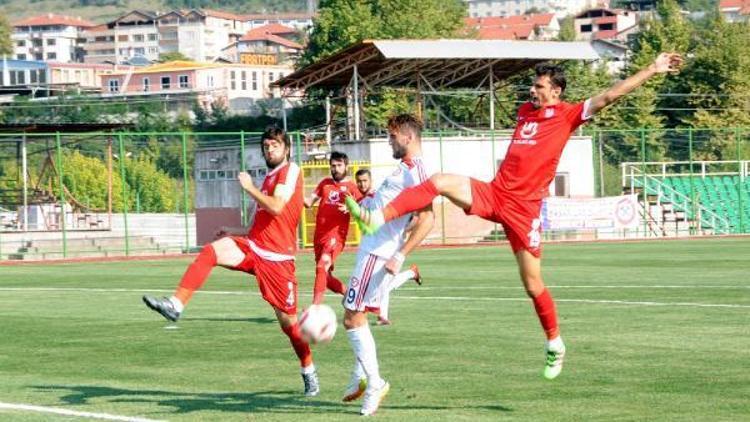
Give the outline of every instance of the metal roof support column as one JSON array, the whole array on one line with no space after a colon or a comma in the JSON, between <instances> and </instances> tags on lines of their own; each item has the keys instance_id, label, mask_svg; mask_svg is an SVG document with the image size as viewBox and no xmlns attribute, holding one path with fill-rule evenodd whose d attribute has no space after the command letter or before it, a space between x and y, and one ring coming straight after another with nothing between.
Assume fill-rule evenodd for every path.
<instances>
[{"instance_id":1,"label":"metal roof support column","mask_svg":"<svg viewBox=\"0 0 750 422\"><path fill-rule=\"evenodd\" d=\"M27 155L27 143L26 134L24 133L22 140L21 148L22 158L22 169L23 191L23 216L22 229L25 233L28 229L28 213L29 209L28 204L28 172L27 168L28 164Z\"/></svg>"},{"instance_id":2,"label":"metal roof support column","mask_svg":"<svg viewBox=\"0 0 750 422\"><path fill-rule=\"evenodd\" d=\"M355 136L355 140L359 141L361 138L360 117L359 86L359 82L358 67L356 63L353 66L353 91L354 97L353 101L354 107L354 118Z\"/></svg>"}]
</instances>

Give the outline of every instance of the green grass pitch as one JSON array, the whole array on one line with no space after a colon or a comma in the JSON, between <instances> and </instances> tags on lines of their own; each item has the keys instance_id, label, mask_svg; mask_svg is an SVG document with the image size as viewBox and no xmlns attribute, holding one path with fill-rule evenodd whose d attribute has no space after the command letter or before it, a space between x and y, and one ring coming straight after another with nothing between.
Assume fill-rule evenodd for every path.
<instances>
[{"instance_id":1,"label":"green grass pitch","mask_svg":"<svg viewBox=\"0 0 750 422\"><path fill-rule=\"evenodd\" d=\"M372 327L377 342L382 374L393 386L377 416L379 420L471 421L482 420L750 420L750 239L743 238L680 241L546 245L543 272L557 304L568 352L564 372L554 381L543 380L543 335L530 302L526 299L508 246L420 250L408 259L419 264L426 281L422 288L410 283L392 295L392 327ZM358 415L359 405L339 402L353 361L343 328L331 344L313 349L323 389L319 398L303 398L297 360L250 276L216 268L203 291L195 295L177 329L167 329L164 320L141 304L142 293L169 295L190 260L182 259L154 261L0 266L0 403L25 404L172 421L235 421L260 420L319 421L350 420ZM312 255L300 254L297 269L303 306L309 303L313 273ZM0 421L72 420L76 418L0 408ZM337 264L337 274L344 279L352 269L354 253L345 253ZM325 301L341 314L339 298L329 295Z\"/></svg>"}]
</instances>

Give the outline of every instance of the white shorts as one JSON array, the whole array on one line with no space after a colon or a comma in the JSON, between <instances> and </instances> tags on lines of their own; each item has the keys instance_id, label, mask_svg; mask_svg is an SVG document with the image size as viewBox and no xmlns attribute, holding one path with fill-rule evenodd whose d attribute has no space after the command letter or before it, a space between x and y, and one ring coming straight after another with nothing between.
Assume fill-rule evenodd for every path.
<instances>
[{"instance_id":1,"label":"white shorts","mask_svg":"<svg viewBox=\"0 0 750 422\"><path fill-rule=\"evenodd\" d=\"M349 310L363 312L367 311L374 312L379 311L382 296L387 293L388 284L393 275L384 270L387 259L365 252L360 251L357 256L357 261L356 266L350 279L344 302L344 307Z\"/></svg>"}]
</instances>

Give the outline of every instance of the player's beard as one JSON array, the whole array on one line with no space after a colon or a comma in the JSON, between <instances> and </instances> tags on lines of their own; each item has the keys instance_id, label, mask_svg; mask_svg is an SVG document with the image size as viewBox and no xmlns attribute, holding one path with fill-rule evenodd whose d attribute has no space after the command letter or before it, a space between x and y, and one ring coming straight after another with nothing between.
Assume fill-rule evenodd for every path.
<instances>
[{"instance_id":1,"label":"player's beard","mask_svg":"<svg viewBox=\"0 0 750 422\"><path fill-rule=\"evenodd\" d=\"M406 147L398 144L396 143L392 143L393 158L396 159L401 159L405 157L406 155Z\"/></svg>"},{"instance_id":2,"label":"player's beard","mask_svg":"<svg viewBox=\"0 0 750 422\"><path fill-rule=\"evenodd\" d=\"M346 170L345 170L341 172L337 172L331 171L331 175L332 179L336 182L339 182L345 178L347 173L346 174Z\"/></svg>"},{"instance_id":3,"label":"player's beard","mask_svg":"<svg viewBox=\"0 0 750 422\"><path fill-rule=\"evenodd\" d=\"M265 162L268 168L272 170L284 162L284 160L285 156L283 155L279 158L275 158L264 157Z\"/></svg>"}]
</instances>

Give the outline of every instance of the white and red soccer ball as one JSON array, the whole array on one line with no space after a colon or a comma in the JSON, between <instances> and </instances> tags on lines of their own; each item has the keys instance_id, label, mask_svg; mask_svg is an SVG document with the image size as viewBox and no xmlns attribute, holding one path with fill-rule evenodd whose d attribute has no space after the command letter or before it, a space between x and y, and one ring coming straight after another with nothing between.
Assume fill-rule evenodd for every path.
<instances>
[{"instance_id":1,"label":"white and red soccer ball","mask_svg":"<svg viewBox=\"0 0 750 422\"><path fill-rule=\"evenodd\" d=\"M326 305L312 305L303 312L299 320L299 326L302 337L306 342L314 344L319 343L326 343L331 341L336 333L337 325L337 320L336 315L332 308Z\"/></svg>"}]
</instances>

